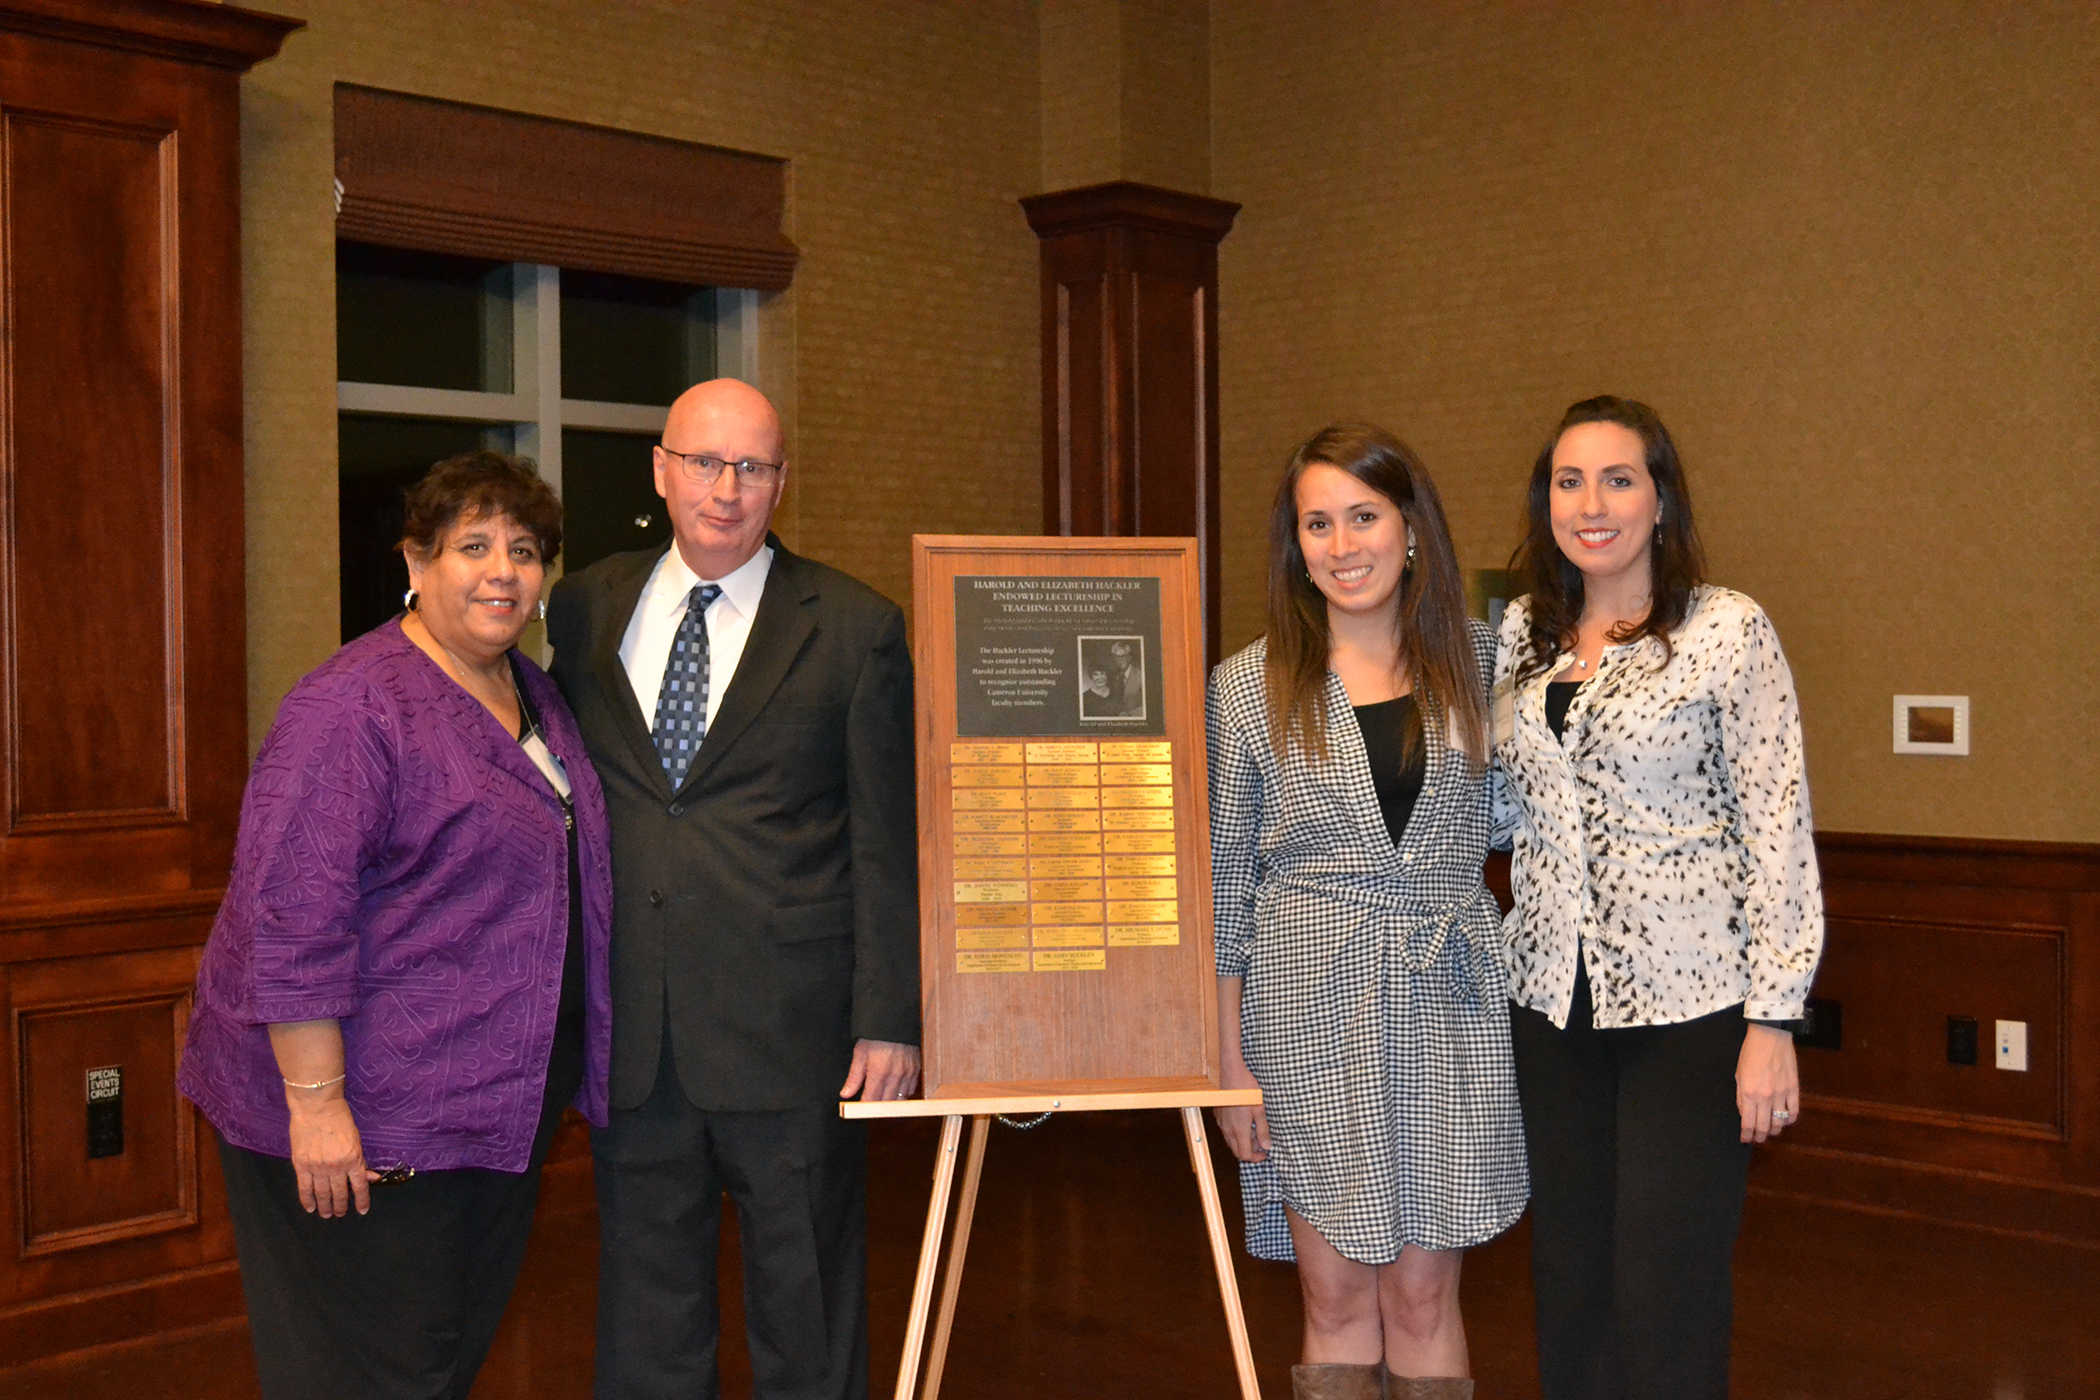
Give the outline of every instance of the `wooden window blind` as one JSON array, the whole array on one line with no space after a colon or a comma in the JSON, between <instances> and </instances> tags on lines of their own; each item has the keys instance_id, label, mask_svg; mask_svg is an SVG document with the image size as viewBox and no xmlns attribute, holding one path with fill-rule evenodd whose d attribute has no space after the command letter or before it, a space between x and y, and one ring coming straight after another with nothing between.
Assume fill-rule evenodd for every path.
<instances>
[{"instance_id":1,"label":"wooden window blind","mask_svg":"<svg viewBox=\"0 0 2100 1400\"><path fill-rule=\"evenodd\" d=\"M335 155L340 194L337 230L342 239L518 262L531 262L692 284L776 290L789 286L799 253L782 231L786 166L782 160L686 142L339 83L335 89Z\"/></svg>"}]
</instances>

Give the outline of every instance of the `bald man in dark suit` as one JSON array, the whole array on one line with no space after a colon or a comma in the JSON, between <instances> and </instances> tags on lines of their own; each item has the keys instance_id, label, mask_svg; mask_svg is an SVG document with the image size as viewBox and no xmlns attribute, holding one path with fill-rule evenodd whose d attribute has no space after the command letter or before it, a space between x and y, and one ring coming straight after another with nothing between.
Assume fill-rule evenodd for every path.
<instances>
[{"instance_id":1,"label":"bald man in dark suit","mask_svg":"<svg viewBox=\"0 0 2100 1400\"><path fill-rule=\"evenodd\" d=\"M612 555L560 583L547 616L556 677L579 721L611 813L615 888L611 1126L592 1135L602 1237L596 1392L600 1398L716 1396L716 1248L722 1193L737 1207L757 1400L860 1400L867 1392L864 1127L839 1119L838 1099L909 1097L919 1078L915 784L910 663L900 609L860 582L786 550L767 529L786 482L781 429L771 403L747 384L721 379L693 387L672 407L653 466L676 536L670 549Z\"/></svg>"}]
</instances>

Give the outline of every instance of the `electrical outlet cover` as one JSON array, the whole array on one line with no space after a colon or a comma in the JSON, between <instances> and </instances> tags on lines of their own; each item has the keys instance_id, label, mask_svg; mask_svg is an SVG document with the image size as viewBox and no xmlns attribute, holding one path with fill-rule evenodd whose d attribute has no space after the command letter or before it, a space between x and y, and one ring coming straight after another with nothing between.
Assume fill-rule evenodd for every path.
<instances>
[{"instance_id":1,"label":"electrical outlet cover","mask_svg":"<svg viewBox=\"0 0 2100 1400\"><path fill-rule=\"evenodd\" d=\"M2024 1072L2028 1069L2027 1036L2027 1023L2022 1021L1998 1020L1996 1024L1996 1067L2001 1070Z\"/></svg>"}]
</instances>

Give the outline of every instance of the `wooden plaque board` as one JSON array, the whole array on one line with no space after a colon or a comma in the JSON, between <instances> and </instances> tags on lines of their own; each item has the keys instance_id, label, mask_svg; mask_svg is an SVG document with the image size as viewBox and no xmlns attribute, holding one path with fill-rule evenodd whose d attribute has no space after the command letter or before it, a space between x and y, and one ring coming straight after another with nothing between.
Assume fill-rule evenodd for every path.
<instances>
[{"instance_id":1,"label":"wooden plaque board","mask_svg":"<svg viewBox=\"0 0 2100 1400\"><path fill-rule=\"evenodd\" d=\"M1196 539L914 536L914 567L925 1089L927 1099L1206 1090L1218 1085L1217 998L1212 943L1205 750L1202 599Z\"/></svg>"}]
</instances>

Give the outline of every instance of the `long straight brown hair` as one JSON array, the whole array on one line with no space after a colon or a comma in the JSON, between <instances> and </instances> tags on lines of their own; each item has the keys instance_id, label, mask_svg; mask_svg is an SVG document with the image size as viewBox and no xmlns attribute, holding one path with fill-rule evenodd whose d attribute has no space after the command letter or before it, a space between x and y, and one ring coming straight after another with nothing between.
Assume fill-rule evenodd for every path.
<instances>
[{"instance_id":1,"label":"long straight brown hair","mask_svg":"<svg viewBox=\"0 0 2100 1400\"><path fill-rule=\"evenodd\" d=\"M1526 536L1509 564L1521 595L1528 596L1528 646L1516 669L1520 679L1531 679L1551 667L1561 652L1575 647L1586 593L1582 571L1564 554L1554 536L1551 515L1553 458L1560 439L1570 428L1589 423L1609 423L1626 428L1641 439L1645 467L1657 491L1661 517L1650 556L1651 600L1648 615L1637 623L1613 628L1607 639L1616 645L1651 635L1662 644L1666 665L1671 649L1670 636L1688 616L1692 591L1703 581L1705 562L1682 463L1670 434L1654 410L1643 402L1603 394L1571 405L1536 458L1527 489Z\"/></svg>"},{"instance_id":2,"label":"long straight brown hair","mask_svg":"<svg viewBox=\"0 0 2100 1400\"><path fill-rule=\"evenodd\" d=\"M1395 632L1401 669L1410 681L1423 724L1450 724L1460 748L1478 764L1486 759L1486 712L1477 660L1469 632L1460 572L1436 487L1418 457L1389 431L1369 424L1339 423L1323 429L1297 448L1287 461L1272 505L1265 672L1272 748L1281 758L1294 731L1319 762L1329 756L1325 702L1331 644L1327 600L1310 578L1300 543L1296 487L1307 468L1322 464L1341 470L1392 502L1415 537L1415 559L1403 572L1396 599Z\"/></svg>"}]
</instances>

